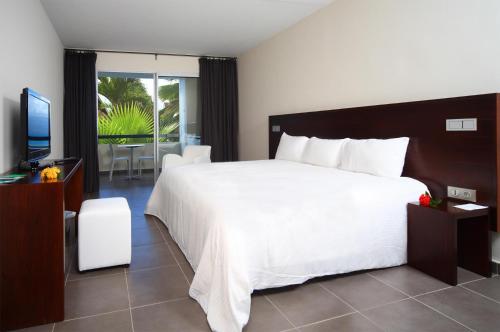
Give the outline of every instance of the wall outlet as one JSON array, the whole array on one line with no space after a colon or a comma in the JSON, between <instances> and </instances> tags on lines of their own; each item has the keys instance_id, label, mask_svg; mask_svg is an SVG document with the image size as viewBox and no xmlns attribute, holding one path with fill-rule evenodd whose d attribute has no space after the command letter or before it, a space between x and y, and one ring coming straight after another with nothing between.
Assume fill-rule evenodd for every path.
<instances>
[{"instance_id":1,"label":"wall outlet","mask_svg":"<svg viewBox=\"0 0 500 332\"><path fill-rule=\"evenodd\" d=\"M449 186L447 187L448 197L460 199L469 201L474 202L476 202L476 190L464 188Z\"/></svg>"}]
</instances>

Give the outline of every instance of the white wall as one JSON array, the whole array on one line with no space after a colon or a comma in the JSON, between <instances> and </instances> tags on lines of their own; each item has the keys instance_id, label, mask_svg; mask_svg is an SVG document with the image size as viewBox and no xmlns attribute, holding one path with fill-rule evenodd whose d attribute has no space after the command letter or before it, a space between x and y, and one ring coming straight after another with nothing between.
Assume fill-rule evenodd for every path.
<instances>
[{"instance_id":1,"label":"white wall","mask_svg":"<svg viewBox=\"0 0 500 332\"><path fill-rule=\"evenodd\" d=\"M48 98L51 102L51 136L52 152L49 158L61 158L63 154L63 60L64 52L62 44L42 6L38 0L23 1L15 0L3 0L0 6L0 45L2 45L0 67L0 173L12 168L22 157L22 148L19 144L20 136L20 112L19 97L24 87L30 87Z\"/></svg>"},{"instance_id":2,"label":"white wall","mask_svg":"<svg viewBox=\"0 0 500 332\"><path fill-rule=\"evenodd\" d=\"M121 72L144 73L157 73L163 75L185 77L199 77L199 66L197 57L181 56L172 56L158 55L155 60L155 55L145 54L119 53L98 52L97 55L96 67L97 71Z\"/></svg>"},{"instance_id":3,"label":"white wall","mask_svg":"<svg viewBox=\"0 0 500 332\"><path fill-rule=\"evenodd\" d=\"M329 6L239 57L238 65L240 104L240 151L242 159L259 159L267 157L267 127L268 115L319 110L483 93L500 91L500 45L499 41L500 23L500 0L336 0Z\"/></svg>"},{"instance_id":4,"label":"white wall","mask_svg":"<svg viewBox=\"0 0 500 332\"><path fill-rule=\"evenodd\" d=\"M268 115L437 98L495 92L500 92L500 0L336 0L330 5L239 57L238 63L240 107L240 155L243 160L268 158ZM500 261L500 236L495 234L493 241L495 259Z\"/></svg>"}]
</instances>

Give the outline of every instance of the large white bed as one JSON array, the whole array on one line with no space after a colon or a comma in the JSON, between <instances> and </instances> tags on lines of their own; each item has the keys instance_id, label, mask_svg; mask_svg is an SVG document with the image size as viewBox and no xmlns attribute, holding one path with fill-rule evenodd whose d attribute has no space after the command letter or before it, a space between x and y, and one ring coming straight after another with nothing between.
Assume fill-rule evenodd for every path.
<instances>
[{"instance_id":1,"label":"large white bed","mask_svg":"<svg viewBox=\"0 0 500 332\"><path fill-rule=\"evenodd\" d=\"M254 290L301 283L313 277L343 273L358 270L395 266L406 263L406 204L417 199L428 188L419 181L406 177L389 178L282 160L265 160L242 162L198 164L172 168L161 174L155 186L145 212L162 220L194 269L195 274L189 294L200 303L206 314L211 328L216 331L241 331L250 316L251 295Z\"/></svg>"}]
</instances>

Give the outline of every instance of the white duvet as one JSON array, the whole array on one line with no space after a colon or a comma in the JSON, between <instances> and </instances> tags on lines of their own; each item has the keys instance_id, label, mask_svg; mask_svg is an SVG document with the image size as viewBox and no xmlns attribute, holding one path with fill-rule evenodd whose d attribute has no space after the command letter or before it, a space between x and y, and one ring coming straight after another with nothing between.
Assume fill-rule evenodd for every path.
<instances>
[{"instance_id":1,"label":"white duvet","mask_svg":"<svg viewBox=\"0 0 500 332\"><path fill-rule=\"evenodd\" d=\"M343 273L358 270L394 266L406 263L406 204L417 199L427 188L421 182L408 178L386 178L293 162L278 160L198 164L171 168L161 174L152 193L145 212L156 216L164 222L195 271L189 294L200 303L213 330L223 332L240 331L248 321L253 290L301 283L313 277Z\"/></svg>"}]
</instances>

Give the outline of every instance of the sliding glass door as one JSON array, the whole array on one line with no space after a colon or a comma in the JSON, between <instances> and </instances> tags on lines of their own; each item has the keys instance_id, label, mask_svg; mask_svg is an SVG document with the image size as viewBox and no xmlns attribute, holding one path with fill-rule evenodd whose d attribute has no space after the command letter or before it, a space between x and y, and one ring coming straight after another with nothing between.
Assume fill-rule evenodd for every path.
<instances>
[{"instance_id":1,"label":"sliding glass door","mask_svg":"<svg viewBox=\"0 0 500 332\"><path fill-rule=\"evenodd\" d=\"M170 153L181 154L185 145L199 144L200 136L200 116L198 78L188 77L159 76L149 73L132 73L98 72L98 113L99 163L101 172L125 172L126 178L131 179L156 179L161 170L163 155Z\"/></svg>"},{"instance_id":2,"label":"sliding glass door","mask_svg":"<svg viewBox=\"0 0 500 332\"><path fill-rule=\"evenodd\" d=\"M157 80L157 93L158 97L157 102L158 117L157 124L158 137L157 152L157 170L161 173L163 156L170 153L181 154L186 145L195 145L200 144L200 133L201 131L198 78L190 77L159 76Z\"/></svg>"},{"instance_id":3,"label":"sliding glass door","mask_svg":"<svg viewBox=\"0 0 500 332\"><path fill-rule=\"evenodd\" d=\"M126 174L125 178L130 180L139 177L140 170L144 170L144 177L152 177L152 172L148 172L148 168L152 171L153 165L154 101L154 75L146 73L132 73L98 72L98 141L99 167L101 173L109 172L110 182L114 172L116 180L123 178L122 173Z\"/></svg>"}]
</instances>

